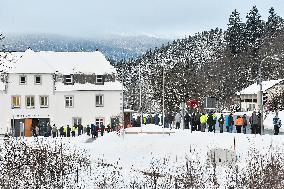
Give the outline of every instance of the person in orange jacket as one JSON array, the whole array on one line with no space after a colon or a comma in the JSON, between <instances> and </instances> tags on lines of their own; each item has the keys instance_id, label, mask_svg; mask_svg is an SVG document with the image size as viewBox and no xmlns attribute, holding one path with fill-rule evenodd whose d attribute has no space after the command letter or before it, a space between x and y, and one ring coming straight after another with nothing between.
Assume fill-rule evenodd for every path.
<instances>
[{"instance_id":1,"label":"person in orange jacket","mask_svg":"<svg viewBox=\"0 0 284 189\"><path fill-rule=\"evenodd\" d=\"M241 130L244 123L243 118L241 116L237 116L237 119L235 120L235 124L237 132L237 133L241 133Z\"/></svg>"}]
</instances>

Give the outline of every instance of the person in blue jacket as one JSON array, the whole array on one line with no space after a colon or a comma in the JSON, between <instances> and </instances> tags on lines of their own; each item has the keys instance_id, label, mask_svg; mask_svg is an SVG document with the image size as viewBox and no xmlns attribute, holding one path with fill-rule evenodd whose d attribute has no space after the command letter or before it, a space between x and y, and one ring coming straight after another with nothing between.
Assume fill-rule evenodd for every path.
<instances>
[{"instance_id":1,"label":"person in blue jacket","mask_svg":"<svg viewBox=\"0 0 284 189\"><path fill-rule=\"evenodd\" d=\"M227 115L225 115L225 119L226 131L229 132L230 131L229 128L229 116Z\"/></svg>"},{"instance_id":2,"label":"person in blue jacket","mask_svg":"<svg viewBox=\"0 0 284 189\"><path fill-rule=\"evenodd\" d=\"M280 118L278 117L278 113L276 113L275 117L273 119L274 131L274 135L278 135L279 133L279 129L281 126L282 125L281 122Z\"/></svg>"},{"instance_id":3,"label":"person in blue jacket","mask_svg":"<svg viewBox=\"0 0 284 189\"><path fill-rule=\"evenodd\" d=\"M159 114L156 114L155 117L155 125L159 125Z\"/></svg>"},{"instance_id":4,"label":"person in blue jacket","mask_svg":"<svg viewBox=\"0 0 284 189\"><path fill-rule=\"evenodd\" d=\"M95 138L96 136L96 125L95 124L91 124L91 132L92 138Z\"/></svg>"}]
</instances>

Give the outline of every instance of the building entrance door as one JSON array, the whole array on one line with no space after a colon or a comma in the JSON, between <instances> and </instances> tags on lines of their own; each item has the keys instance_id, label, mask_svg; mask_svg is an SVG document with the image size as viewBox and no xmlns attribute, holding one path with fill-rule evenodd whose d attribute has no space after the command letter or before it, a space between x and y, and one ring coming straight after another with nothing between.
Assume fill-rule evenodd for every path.
<instances>
[{"instance_id":1,"label":"building entrance door","mask_svg":"<svg viewBox=\"0 0 284 189\"><path fill-rule=\"evenodd\" d=\"M31 129L32 125L32 119L25 119L24 126L25 126L24 131L25 138L26 137L31 137L32 135L32 127Z\"/></svg>"}]
</instances>

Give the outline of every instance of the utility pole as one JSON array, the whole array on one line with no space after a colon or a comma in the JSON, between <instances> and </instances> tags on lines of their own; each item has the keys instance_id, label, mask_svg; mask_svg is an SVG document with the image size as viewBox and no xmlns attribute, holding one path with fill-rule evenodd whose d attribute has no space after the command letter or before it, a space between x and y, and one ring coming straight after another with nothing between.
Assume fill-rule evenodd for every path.
<instances>
[{"instance_id":1,"label":"utility pole","mask_svg":"<svg viewBox=\"0 0 284 189\"><path fill-rule=\"evenodd\" d=\"M123 66L125 65L122 65L122 119L123 133L123 140L124 138L125 132L124 117L124 89L123 85L124 81L124 67ZM131 120L131 117L130 118Z\"/></svg>"},{"instance_id":2,"label":"utility pole","mask_svg":"<svg viewBox=\"0 0 284 189\"><path fill-rule=\"evenodd\" d=\"M264 110L263 103L263 98L262 83L262 63L263 61L260 62L259 71L259 91L257 95L258 104L258 108L259 110L261 115L260 120L261 134L264 135L264 131L263 116L263 111L264 113L263 108Z\"/></svg>"},{"instance_id":3,"label":"utility pole","mask_svg":"<svg viewBox=\"0 0 284 189\"><path fill-rule=\"evenodd\" d=\"M164 60L163 62L163 79L162 77L163 81L163 100L162 98L163 102L163 106L162 104L163 108L163 113L162 114L163 118L162 116L163 126L163 134L164 136L165 121L165 102L164 104L165 98L164 100L165 96L165 80L164 76L165 68L164 69L165 65Z\"/></svg>"},{"instance_id":4,"label":"utility pole","mask_svg":"<svg viewBox=\"0 0 284 189\"><path fill-rule=\"evenodd\" d=\"M143 121L142 110L142 92L141 88L142 90L141 75L141 64L139 61L139 92L140 90L139 95L139 104L140 120L141 132L142 134L142 125Z\"/></svg>"}]
</instances>

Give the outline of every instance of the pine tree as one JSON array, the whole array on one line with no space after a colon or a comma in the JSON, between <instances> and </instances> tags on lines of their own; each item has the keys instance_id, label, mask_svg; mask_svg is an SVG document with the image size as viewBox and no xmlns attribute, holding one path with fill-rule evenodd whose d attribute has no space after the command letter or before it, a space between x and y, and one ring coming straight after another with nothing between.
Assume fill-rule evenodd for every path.
<instances>
[{"instance_id":1,"label":"pine tree","mask_svg":"<svg viewBox=\"0 0 284 189\"><path fill-rule=\"evenodd\" d=\"M227 31L225 35L225 38L227 42L227 47L230 51L233 54L237 54L243 51L245 47L244 42L244 25L241 21L239 12L235 9L230 16L229 21L228 27Z\"/></svg>"},{"instance_id":2,"label":"pine tree","mask_svg":"<svg viewBox=\"0 0 284 189\"><path fill-rule=\"evenodd\" d=\"M266 23L266 36L268 37L272 37L275 33L280 31L283 26L283 19L275 13L275 11L273 7L271 7L269 11L269 15L268 20Z\"/></svg>"},{"instance_id":3,"label":"pine tree","mask_svg":"<svg viewBox=\"0 0 284 189\"><path fill-rule=\"evenodd\" d=\"M264 24L262 20L261 21L261 16L256 6L253 6L252 10L249 12L246 18L247 18L245 32L246 41L251 52L253 56L257 56L258 51L261 46L263 42Z\"/></svg>"}]
</instances>

